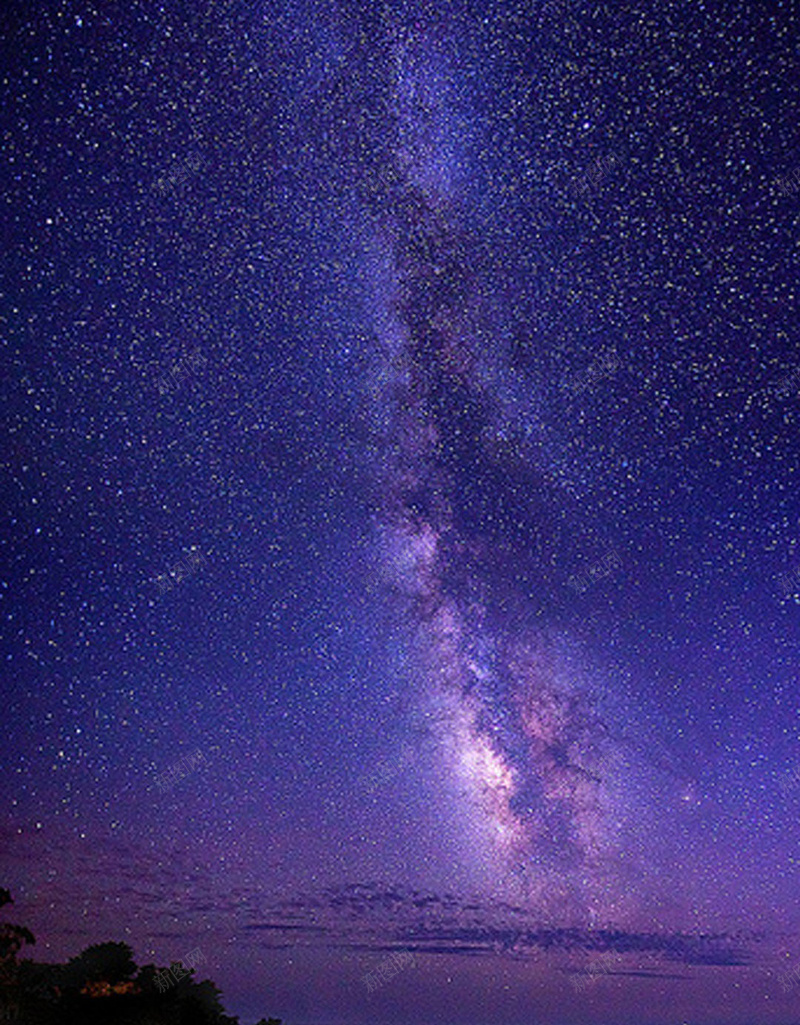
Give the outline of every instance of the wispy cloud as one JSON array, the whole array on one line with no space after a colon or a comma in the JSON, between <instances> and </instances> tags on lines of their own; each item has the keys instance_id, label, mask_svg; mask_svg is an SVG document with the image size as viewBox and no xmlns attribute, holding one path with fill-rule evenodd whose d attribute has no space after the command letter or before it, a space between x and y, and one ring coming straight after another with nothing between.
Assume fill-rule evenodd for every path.
<instances>
[{"instance_id":1,"label":"wispy cloud","mask_svg":"<svg viewBox=\"0 0 800 1025\"><path fill-rule=\"evenodd\" d=\"M450 894L441 895L359 884L355 884L296 899L272 908L269 921L250 923L249 930L323 936L330 945L378 951L402 949L421 954L475 957L507 954L519 958L546 952L569 954L610 954L661 958L667 962L698 966L740 966L750 963L750 954L742 938L724 933L639 932L612 928L596 929L537 925L529 911L517 905L462 900ZM622 963L614 971L630 972L632 966Z\"/></svg>"}]
</instances>

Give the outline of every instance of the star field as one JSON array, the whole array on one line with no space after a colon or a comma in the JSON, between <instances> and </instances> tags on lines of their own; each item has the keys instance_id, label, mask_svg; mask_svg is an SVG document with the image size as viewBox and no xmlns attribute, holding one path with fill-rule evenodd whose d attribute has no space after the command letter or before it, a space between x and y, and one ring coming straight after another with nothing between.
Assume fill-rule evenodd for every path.
<instances>
[{"instance_id":1,"label":"star field","mask_svg":"<svg viewBox=\"0 0 800 1025\"><path fill-rule=\"evenodd\" d=\"M792 1022L800 990L779 974L800 964L798 614L800 595L797 301L800 143L797 11L792 6L523 4L263 2L91 4L62 0L43 9L13 3L5 13L6 298L2 312L5 524L0 538L5 706L0 862L19 917L35 931L39 958L68 958L90 943L117 938L163 964L199 946L228 1008L249 1022L267 1009L290 1023Z\"/></svg>"}]
</instances>

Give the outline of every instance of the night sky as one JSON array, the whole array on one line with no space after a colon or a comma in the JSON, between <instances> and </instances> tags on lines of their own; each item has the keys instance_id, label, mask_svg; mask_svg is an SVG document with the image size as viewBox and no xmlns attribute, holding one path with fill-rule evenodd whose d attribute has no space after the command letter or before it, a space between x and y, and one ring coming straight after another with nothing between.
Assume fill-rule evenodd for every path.
<instances>
[{"instance_id":1,"label":"night sky","mask_svg":"<svg viewBox=\"0 0 800 1025\"><path fill-rule=\"evenodd\" d=\"M139 963L167 964L198 947L228 1009L248 1023L270 1013L293 1025L708 1025L800 1023L800 983L785 978L800 962L800 349L798 338L800 190L800 13L794 4L502 2L337 3L240 0L14 3L3 14L4 231L2 529L3 704L0 881L15 897L12 917L35 932L34 958L63 961L94 941L126 940Z\"/></svg>"}]
</instances>

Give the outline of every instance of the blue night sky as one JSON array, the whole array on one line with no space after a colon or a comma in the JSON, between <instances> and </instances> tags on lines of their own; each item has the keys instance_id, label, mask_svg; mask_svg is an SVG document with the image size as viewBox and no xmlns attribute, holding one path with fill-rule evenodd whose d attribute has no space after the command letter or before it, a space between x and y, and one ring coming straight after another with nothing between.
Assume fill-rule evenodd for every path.
<instances>
[{"instance_id":1,"label":"blue night sky","mask_svg":"<svg viewBox=\"0 0 800 1025\"><path fill-rule=\"evenodd\" d=\"M800 1022L800 985L783 977L800 964L800 365L797 306L800 295L800 24L794 3L704 3L374 2L59 0L34 6L15 0L4 9L4 198L2 607L5 720L0 801L0 879L38 940L33 957L59 961L102 939L129 942L138 961L167 963L198 947L228 1009L248 1022L270 1013L293 1025L789 1025ZM414 955L377 987L367 984L392 952Z\"/></svg>"}]
</instances>

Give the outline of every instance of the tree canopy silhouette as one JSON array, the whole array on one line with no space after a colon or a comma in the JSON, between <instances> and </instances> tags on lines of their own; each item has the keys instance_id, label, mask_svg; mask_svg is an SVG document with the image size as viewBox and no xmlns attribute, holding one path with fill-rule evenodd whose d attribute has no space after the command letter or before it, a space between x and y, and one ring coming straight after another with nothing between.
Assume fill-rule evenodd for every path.
<instances>
[{"instance_id":1,"label":"tree canopy silhouette","mask_svg":"<svg viewBox=\"0 0 800 1025\"><path fill-rule=\"evenodd\" d=\"M24 927L3 922L0 926L0 1018L39 1025L160 1025L238 1025L238 1018L226 1015L220 999L220 990L211 980L195 981L195 967L187 967L176 961L168 969L149 964L138 968L128 943L111 941L91 945L64 964L37 963L31 960L18 960L17 956L23 945L36 943L33 934ZM0 907L12 902L10 891L0 888ZM279 1018L262 1019L258 1025L281 1025Z\"/></svg>"}]
</instances>

